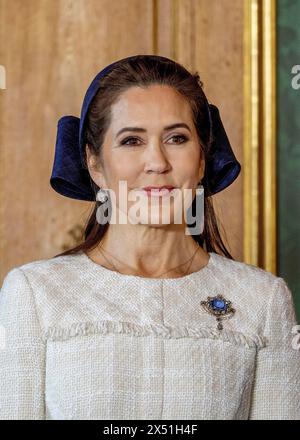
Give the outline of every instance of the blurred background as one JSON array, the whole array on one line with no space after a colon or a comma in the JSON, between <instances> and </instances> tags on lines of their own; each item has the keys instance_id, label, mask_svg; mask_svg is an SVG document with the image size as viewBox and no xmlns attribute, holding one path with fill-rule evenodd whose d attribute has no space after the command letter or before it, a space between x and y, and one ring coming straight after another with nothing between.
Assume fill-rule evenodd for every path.
<instances>
[{"instance_id":1,"label":"blurred background","mask_svg":"<svg viewBox=\"0 0 300 440\"><path fill-rule=\"evenodd\" d=\"M237 158L242 166L242 173L231 186L213 197L214 205L223 229L223 238L234 258L270 271L286 280L294 295L299 321L300 317L300 214L300 1L295 0L0 0L0 185L1 191L0 216L0 283L11 268L34 260L49 258L81 242L84 223L92 207L91 203L64 198L55 192L49 184L54 156L57 121L63 115L79 116L84 93L95 75L105 66L121 58L138 54L156 54L172 58L193 72L198 71L204 84L204 90L210 102L218 106L223 123Z\"/></svg>"}]
</instances>

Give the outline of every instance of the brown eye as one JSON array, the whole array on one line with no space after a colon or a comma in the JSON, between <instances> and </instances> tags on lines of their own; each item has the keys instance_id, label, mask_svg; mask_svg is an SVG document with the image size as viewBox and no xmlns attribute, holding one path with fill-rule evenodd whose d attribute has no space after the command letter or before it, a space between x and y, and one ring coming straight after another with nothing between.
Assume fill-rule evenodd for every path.
<instances>
[{"instance_id":1,"label":"brown eye","mask_svg":"<svg viewBox=\"0 0 300 440\"><path fill-rule=\"evenodd\" d=\"M186 136L182 135L175 135L170 138L172 139L182 139L182 141L180 142L176 142L174 143L180 144L186 142L188 140Z\"/></svg>"},{"instance_id":2,"label":"brown eye","mask_svg":"<svg viewBox=\"0 0 300 440\"><path fill-rule=\"evenodd\" d=\"M135 144L130 143L130 144L127 143L128 141L135 140L139 141L139 139L134 137L128 137L121 141L121 145L132 145L134 146L139 144L133 143Z\"/></svg>"},{"instance_id":3,"label":"brown eye","mask_svg":"<svg viewBox=\"0 0 300 440\"><path fill-rule=\"evenodd\" d=\"M121 141L121 145L128 145L135 146L140 145L135 141L140 141L138 138L134 137L128 137ZM174 137L177 141L176 140L175 144L180 144L185 142L188 140L186 136L182 135L175 135L170 138L170 139L174 139ZM178 141L179 139L179 143ZM133 144L132 142L133 140Z\"/></svg>"}]
</instances>

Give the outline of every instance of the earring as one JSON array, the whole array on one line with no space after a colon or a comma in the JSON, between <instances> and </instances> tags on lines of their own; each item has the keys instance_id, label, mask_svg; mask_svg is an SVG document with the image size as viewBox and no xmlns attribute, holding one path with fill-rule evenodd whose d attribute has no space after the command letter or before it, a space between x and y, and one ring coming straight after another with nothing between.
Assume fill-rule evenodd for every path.
<instances>
[{"instance_id":1,"label":"earring","mask_svg":"<svg viewBox=\"0 0 300 440\"><path fill-rule=\"evenodd\" d=\"M102 225L104 225L109 222L109 221L111 214L111 206L110 202L107 207L103 204L109 199L108 193L109 192L103 189L99 189L99 190L96 195L96 200L102 202L102 205L98 206L96 213L96 218L98 223Z\"/></svg>"},{"instance_id":2,"label":"earring","mask_svg":"<svg viewBox=\"0 0 300 440\"><path fill-rule=\"evenodd\" d=\"M108 194L106 190L100 188L98 192L97 191L96 200L97 200L103 203L107 201L108 199Z\"/></svg>"},{"instance_id":3,"label":"earring","mask_svg":"<svg viewBox=\"0 0 300 440\"><path fill-rule=\"evenodd\" d=\"M197 188L198 190L202 190L201 194L200 192L202 198L204 199L204 193L205 195L204 191L204 187L202 183L203 182L199 182Z\"/></svg>"}]
</instances>

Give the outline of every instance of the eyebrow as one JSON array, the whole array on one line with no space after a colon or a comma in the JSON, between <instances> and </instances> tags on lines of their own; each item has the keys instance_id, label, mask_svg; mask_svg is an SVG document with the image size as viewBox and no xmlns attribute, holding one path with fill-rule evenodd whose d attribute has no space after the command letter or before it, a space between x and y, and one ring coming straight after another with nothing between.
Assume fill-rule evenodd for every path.
<instances>
[{"instance_id":1,"label":"eyebrow","mask_svg":"<svg viewBox=\"0 0 300 440\"><path fill-rule=\"evenodd\" d=\"M146 129L138 127L125 127L118 131L116 137L117 137L122 133L126 131L141 132L146 132ZM164 127L163 131L165 131L176 128L187 128L191 133L191 131L188 125L184 123L177 123Z\"/></svg>"}]
</instances>

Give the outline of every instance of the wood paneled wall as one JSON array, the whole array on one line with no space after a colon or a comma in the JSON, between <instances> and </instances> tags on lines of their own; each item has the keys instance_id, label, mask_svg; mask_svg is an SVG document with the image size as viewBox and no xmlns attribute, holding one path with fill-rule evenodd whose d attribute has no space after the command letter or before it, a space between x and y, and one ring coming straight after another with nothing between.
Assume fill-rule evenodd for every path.
<instances>
[{"instance_id":1,"label":"wood paneled wall","mask_svg":"<svg viewBox=\"0 0 300 440\"><path fill-rule=\"evenodd\" d=\"M69 114L79 116L84 93L94 76L106 65L118 59L135 54L156 54L173 58L192 70L197 70L204 82L204 89L210 101L219 107L224 125L237 157L243 166L242 148L243 130L242 123L243 79L243 0L16 0L0 0L0 63L6 69L6 90L0 90L0 127L1 157L0 183L1 193L0 223L1 239L1 279L10 268L31 261L50 257L75 244L81 228L92 206L89 202L82 202L62 197L51 189L49 182L53 163L57 121L61 116ZM214 196L215 206L225 230L229 248L236 259L243 260L242 173L237 181L224 191Z\"/></svg>"}]
</instances>

